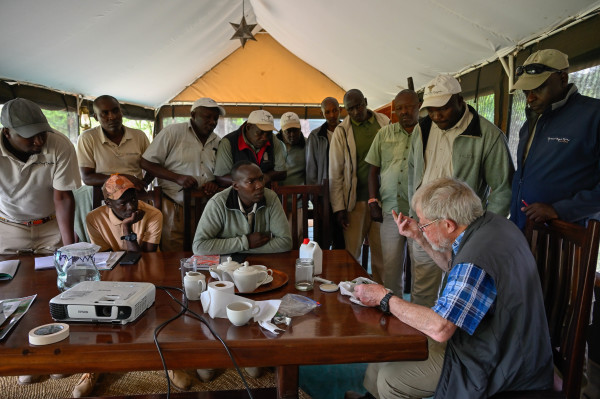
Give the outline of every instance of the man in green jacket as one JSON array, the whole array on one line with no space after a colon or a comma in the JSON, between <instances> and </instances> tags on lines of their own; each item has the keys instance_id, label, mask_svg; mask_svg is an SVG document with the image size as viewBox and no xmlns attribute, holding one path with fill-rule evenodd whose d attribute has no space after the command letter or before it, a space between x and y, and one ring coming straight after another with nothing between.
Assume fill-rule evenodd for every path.
<instances>
[{"instance_id":1,"label":"man in green jacket","mask_svg":"<svg viewBox=\"0 0 600 399\"><path fill-rule=\"evenodd\" d=\"M412 136L410 152L408 158L408 188L409 204L416 190L421 186L441 177L453 177L466 182L475 192L481 200L483 208L505 217L508 216L511 194L511 182L514 169L509 155L505 135L495 125L479 115L474 109L466 104L461 94L462 89L459 82L451 75L439 75L425 86L424 99L420 111L420 116L425 118L419 123L420 127ZM430 307L434 305L437 299L442 275L441 270L418 244L409 240L409 251L411 259L412 277L411 302ZM411 216L415 217L415 210L411 208Z\"/></svg>"},{"instance_id":2,"label":"man in green jacket","mask_svg":"<svg viewBox=\"0 0 600 399\"><path fill-rule=\"evenodd\" d=\"M194 239L193 246L194 253L203 255L210 254L251 253L274 253L287 251L291 249L292 243L289 226L282 206L276 194L271 190L264 187L264 175L260 168L255 164L249 161L240 161L234 165L231 171L231 175L233 182L232 186L211 198L207 204L199 222Z\"/></svg>"}]
</instances>

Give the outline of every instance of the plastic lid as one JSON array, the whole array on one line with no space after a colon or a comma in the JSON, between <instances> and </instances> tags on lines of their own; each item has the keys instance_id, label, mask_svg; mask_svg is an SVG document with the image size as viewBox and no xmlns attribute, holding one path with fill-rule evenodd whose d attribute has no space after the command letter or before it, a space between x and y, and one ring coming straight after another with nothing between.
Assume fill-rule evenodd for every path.
<instances>
[{"instance_id":1,"label":"plastic lid","mask_svg":"<svg viewBox=\"0 0 600 399\"><path fill-rule=\"evenodd\" d=\"M311 241L307 238L306 238L303 240L303 244L307 244Z\"/></svg>"}]
</instances>

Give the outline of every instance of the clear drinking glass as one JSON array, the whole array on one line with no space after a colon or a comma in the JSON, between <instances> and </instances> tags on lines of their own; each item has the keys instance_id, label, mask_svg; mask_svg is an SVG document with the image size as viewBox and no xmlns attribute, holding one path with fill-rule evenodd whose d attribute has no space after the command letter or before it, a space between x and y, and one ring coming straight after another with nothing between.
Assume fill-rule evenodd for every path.
<instances>
[{"instance_id":1,"label":"clear drinking glass","mask_svg":"<svg viewBox=\"0 0 600 399\"><path fill-rule=\"evenodd\" d=\"M296 260L295 275L295 288L299 290L304 291L313 290L314 260L310 258L300 258Z\"/></svg>"}]
</instances>

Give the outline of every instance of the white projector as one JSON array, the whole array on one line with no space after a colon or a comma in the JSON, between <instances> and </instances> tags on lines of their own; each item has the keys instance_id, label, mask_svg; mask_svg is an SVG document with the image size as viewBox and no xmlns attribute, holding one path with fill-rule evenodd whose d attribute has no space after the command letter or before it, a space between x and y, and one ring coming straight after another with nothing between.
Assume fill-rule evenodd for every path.
<instances>
[{"instance_id":1,"label":"white projector","mask_svg":"<svg viewBox=\"0 0 600 399\"><path fill-rule=\"evenodd\" d=\"M88 322L102 322L120 324L125 324L136 319L155 302L155 287L152 283L136 282L102 281L84 281L69 289L50 300L50 312L53 319L57 321Z\"/></svg>"}]
</instances>

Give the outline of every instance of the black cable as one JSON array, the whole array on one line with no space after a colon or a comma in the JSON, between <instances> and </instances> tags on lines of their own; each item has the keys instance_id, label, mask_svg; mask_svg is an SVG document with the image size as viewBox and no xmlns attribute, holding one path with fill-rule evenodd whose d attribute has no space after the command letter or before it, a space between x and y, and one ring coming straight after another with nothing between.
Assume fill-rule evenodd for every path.
<instances>
[{"instance_id":1,"label":"black cable","mask_svg":"<svg viewBox=\"0 0 600 399\"><path fill-rule=\"evenodd\" d=\"M157 331L158 331L171 322L188 312L196 319L207 326L212 335L223 345L235 368L242 380L244 386L250 398L255 399L245 378L233 356L230 349L225 342L220 336L210 325L205 318L188 308L187 303L187 297L183 289L178 287L162 286L156 286L156 288L160 289L167 293L174 301L182 307L182 310L175 316L163 323L155 329L155 343L157 346L161 360L163 363L163 368L167 376L168 386L167 399L169 398L170 390L170 381L168 377L168 373L165 361L157 339ZM171 289L179 291L182 293L185 299L183 303L173 296L169 291Z\"/></svg>"}]
</instances>

